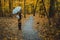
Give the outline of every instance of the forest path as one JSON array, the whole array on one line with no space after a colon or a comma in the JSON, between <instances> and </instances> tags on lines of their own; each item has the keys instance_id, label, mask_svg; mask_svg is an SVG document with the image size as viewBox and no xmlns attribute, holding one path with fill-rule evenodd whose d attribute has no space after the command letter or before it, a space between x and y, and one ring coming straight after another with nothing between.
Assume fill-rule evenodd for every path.
<instances>
[{"instance_id":1,"label":"forest path","mask_svg":"<svg viewBox=\"0 0 60 40\"><path fill-rule=\"evenodd\" d=\"M24 40L40 40L38 36L38 32L33 28L34 22L34 18L35 17L31 16L28 18L29 19L25 21L25 23L22 28L22 32L24 36Z\"/></svg>"}]
</instances>

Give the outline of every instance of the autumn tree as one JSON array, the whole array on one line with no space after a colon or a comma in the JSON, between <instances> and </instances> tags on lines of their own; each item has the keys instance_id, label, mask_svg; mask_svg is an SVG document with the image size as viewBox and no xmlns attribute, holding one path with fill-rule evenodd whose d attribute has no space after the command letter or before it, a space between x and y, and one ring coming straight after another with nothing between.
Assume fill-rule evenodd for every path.
<instances>
[{"instance_id":1,"label":"autumn tree","mask_svg":"<svg viewBox=\"0 0 60 40\"><path fill-rule=\"evenodd\" d=\"M25 12L26 8L25 10L26 6L26 3L25 5L26 0L24 0L24 18L26 18L26 10Z\"/></svg>"},{"instance_id":2,"label":"autumn tree","mask_svg":"<svg viewBox=\"0 0 60 40\"><path fill-rule=\"evenodd\" d=\"M11 14L12 12L13 4L13 0L9 0L9 10Z\"/></svg>"},{"instance_id":3,"label":"autumn tree","mask_svg":"<svg viewBox=\"0 0 60 40\"><path fill-rule=\"evenodd\" d=\"M0 16L3 16L2 4L2 0L0 0Z\"/></svg>"}]
</instances>

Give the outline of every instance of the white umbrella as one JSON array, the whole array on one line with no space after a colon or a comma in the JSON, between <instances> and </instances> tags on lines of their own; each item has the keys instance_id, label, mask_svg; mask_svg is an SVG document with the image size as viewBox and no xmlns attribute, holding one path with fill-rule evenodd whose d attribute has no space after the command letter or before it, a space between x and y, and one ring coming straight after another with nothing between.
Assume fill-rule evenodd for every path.
<instances>
[{"instance_id":1,"label":"white umbrella","mask_svg":"<svg viewBox=\"0 0 60 40\"><path fill-rule=\"evenodd\" d=\"M13 8L12 14L16 14L21 11L21 7L19 6L17 7L14 9Z\"/></svg>"}]
</instances>

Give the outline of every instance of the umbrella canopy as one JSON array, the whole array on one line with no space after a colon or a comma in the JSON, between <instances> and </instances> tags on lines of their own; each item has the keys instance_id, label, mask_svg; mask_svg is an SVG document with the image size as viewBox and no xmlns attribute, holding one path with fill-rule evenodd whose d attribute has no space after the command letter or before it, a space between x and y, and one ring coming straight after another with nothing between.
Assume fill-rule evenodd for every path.
<instances>
[{"instance_id":1,"label":"umbrella canopy","mask_svg":"<svg viewBox=\"0 0 60 40\"><path fill-rule=\"evenodd\" d=\"M16 14L21 11L21 7L19 6L17 7L14 9L13 8L12 14Z\"/></svg>"}]
</instances>

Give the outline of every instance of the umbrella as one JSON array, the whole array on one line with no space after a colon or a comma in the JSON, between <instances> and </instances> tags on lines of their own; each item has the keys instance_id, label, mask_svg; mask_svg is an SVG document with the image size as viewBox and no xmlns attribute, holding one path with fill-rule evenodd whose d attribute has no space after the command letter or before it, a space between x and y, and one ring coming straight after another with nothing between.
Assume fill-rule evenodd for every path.
<instances>
[{"instance_id":1,"label":"umbrella","mask_svg":"<svg viewBox=\"0 0 60 40\"><path fill-rule=\"evenodd\" d=\"M19 6L17 7L14 9L13 8L12 14L16 14L21 11L21 7Z\"/></svg>"}]
</instances>

